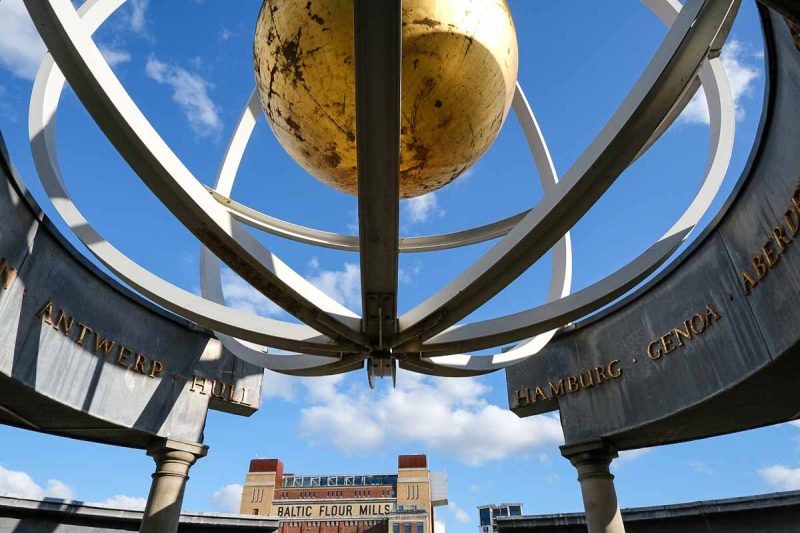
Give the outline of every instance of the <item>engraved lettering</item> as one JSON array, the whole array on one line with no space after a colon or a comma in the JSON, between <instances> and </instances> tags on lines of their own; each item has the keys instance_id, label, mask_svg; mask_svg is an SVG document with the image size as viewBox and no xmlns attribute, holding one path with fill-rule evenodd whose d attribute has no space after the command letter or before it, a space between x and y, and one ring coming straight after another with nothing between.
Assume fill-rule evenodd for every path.
<instances>
[{"instance_id":1,"label":"engraved lettering","mask_svg":"<svg viewBox=\"0 0 800 533\"><path fill-rule=\"evenodd\" d=\"M749 272L745 270L742 272L743 286L746 295L749 295L754 288L758 285L758 280L754 279Z\"/></svg>"},{"instance_id":2,"label":"engraved lettering","mask_svg":"<svg viewBox=\"0 0 800 533\"><path fill-rule=\"evenodd\" d=\"M132 366L132 370L140 373L144 375L148 375L145 367L147 360L145 356L136 352L134 362Z\"/></svg>"},{"instance_id":3,"label":"engraved lettering","mask_svg":"<svg viewBox=\"0 0 800 533\"><path fill-rule=\"evenodd\" d=\"M785 227L781 224L780 224L774 228L772 237L779 248L780 253L783 253L791 243L791 238L787 236Z\"/></svg>"},{"instance_id":4,"label":"engraved lettering","mask_svg":"<svg viewBox=\"0 0 800 533\"><path fill-rule=\"evenodd\" d=\"M56 322L53 328L57 331L62 331L65 336L70 336L71 329L74 322L74 318L70 318L64 314L63 310L59 310Z\"/></svg>"},{"instance_id":5,"label":"engraved lettering","mask_svg":"<svg viewBox=\"0 0 800 533\"><path fill-rule=\"evenodd\" d=\"M705 315L699 314L695 314L690 321L690 325L692 332L696 335L700 335L706 330L707 324Z\"/></svg>"},{"instance_id":6,"label":"engraved lettering","mask_svg":"<svg viewBox=\"0 0 800 533\"><path fill-rule=\"evenodd\" d=\"M246 406L250 406L253 404L248 403L247 400L247 394L249 390L248 388L243 387L242 390L242 398L239 403Z\"/></svg>"},{"instance_id":7,"label":"engraved lettering","mask_svg":"<svg viewBox=\"0 0 800 533\"><path fill-rule=\"evenodd\" d=\"M614 368L615 365L620 365L621 361L619 360L614 360L609 363L607 371L608 375L612 378L617 379L621 377L623 371L621 367L615 371Z\"/></svg>"},{"instance_id":8,"label":"engraved lettering","mask_svg":"<svg viewBox=\"0 0 800 533\"><path fill-rule=\"evenodd\" d=\"M768 267L761 255L757 255L752 260L752 265L757 275L759 281L761 281L766 275L768 271Z\"/></svg>"},{"instance_id":9,"label":"engraved lettering","mask_svg":"<svg viewBox=\"0 0 800 533\"><path fill-rule=\"evenodd\" d=\"M536 386L535 391L534 399L534 403L535 403L540 400L541 400L545 401L549 399L547 397L541 388L542 387Z\"/></svg>"},{"instance_id":10,"label":"engraved lettering","mask_svg":"<svg viewBox=\"0 0 800 533\"><path fill-rule=\"evenodd\" d=\"M771 239L764 242L761 249L762 255L765 259L769 269L773 268L778 261L779 261L780 257L775 251L772 247L772 241Z\"/></svg>"},{"instance_id":11,"label":"engraved lettering","mask_svg":"<svg viewBox=\"0 0 800 533\"><path fill-rule=\"evenodd\" d=\"M564 384L563 379L559 379L557 383L558 384L557 388L552 382L548 382L548 386L552 397L561 396L565 394Z\"/></svg>"},{"instance_id":12,"label":"engraved lettering","mask_svg":"<svg viewBox=\"0 0 800 533\"><path fill-rule=\"evenodd\" d=\"M684 321L683 325L685 329L681 329L680 327L676 327L673 331L675 337L677 341L679 347L684 347L683 337L688 341L692 340L693 336L690 328L689 321Z\"/></svg>"},{"instance_id":13,"label":"engraved lettering","mask_svg":"<svg viewBox=\"0 0 800 533\"><path fill-rule=\"evenodd\" d=\"M674 351L677 348L673 345L672 332L662 336L660 339L663 349L663 354L668 354Z\"/></svg>"},{"instance_id":14,"label":"engraved lettering","mask_svg":"<svg viewBox=\"0 0 800 533\"><path fill-rule=\"evenodd\" d=\"M196 392L196 387L200 386L200 394L206 394L205 390L206 384L206 379L199 377L195 375L193 377L192 384L190 389L192 392Z\"/></svg>"},{"instance_id":15,"label":"engraved lettering","mask_svg":"<svg viewBox=\"0 0 800 533\"><path fill-rule=\"evenodd\" d=\"M76 324L79 328L79 332L77 337L75 340L76 344L83 346L87 333L94 331L87 325L79 322Z\"/></svg>"},{"instance_id":16,"label":"engraved lettering","mask_svg":"<svg viewBox=\"0 0 800 533\"><path fill-rule=\"evenodd\" d=\"M790 236L793 237L797 235L798 230L800 230L800 211L796 206L792 205L789 209L787 209L783 216L783 220L789 230Z\"/></svg>"},{"instance_id":17,"label":"engraved lettering","mask_svg":"<svg viewBox=\"0 0 800 533\"><path fill-rule=\"evenodd\" d=\"M118 352L114 362L122 366L128 367L129 364L127 360L127 355L132 353L131 350L122 345L119 345Z\"/></svg>"},{"instance_id":18,"label":"engraved lettering","mask_svg":"<svg viewBox=\"0 0 800 533\"><path fill-rule=\"evenodd\" d=\"M599 384L603 383L603 380L607 379L606 376L605 371L605 367L601 366L599 366L594 369L596 377L597 382L598 386Z\"/></svg>"},{"instance_id":19,"label":"engraved lettering","mask_svg":"<svg viewBox=\"0 0 800 533\"><path fill-rule=\"evenodd\" d=\"M211 392L211 396L215 399L224 399L225 394L227 387L226 383L220 382L215 381L217 380L212 380ZM219 384L219 390L216 389Z\"/></svg>"},{"instance_id":20,"label":"engraved lettering","mask_svg":"<svg viewBox=\"0 0 800 533\"><path fill-rule=\"evenodd\" d=\"M151 362L150 370L148 374L149 378L156 378L162 373L164 369L164 365L158 360L152 359Z\"/></svg>"},{"instance_id":21,"label":"engraved lettering","mask_svg":"<svg viewBox=\"0 0 800 533\"><path fill-rule=\"evenodd\" d=\"M647 349L647 354L650 359L655 361L661 358L663 354L661 348L657 348L658 344L658 341L653 341L648 344Z\"/></svg>"},{"instance_id":22,"label":"engraved lettering","mask_svg":"<svg viewBox=\"0 0 800 533\"><path fill-rule=\"evenodd\" d=\"M516 404L525 406L531 404L532 402L530 395L530 390L527 386L523 389L519 389L515 391L515 396Z\"/></svg>"},{"instance_id":23,"label":"engraved lettering","mask_svg":"<svg viewBox=\"0 0 800 533\"><path fill-rule=\"evenodd\" d=\"M103 338L99 332L95 331L95 346L94 351L98 353L101 349L106 357L109 354L116 344L115 341L111 341L110 339Z\"/></svg>"},{"instance_id":24,"label":"engraved lettering","mask_svg":"<svg viewBox=\"0 0 800 533\"><path fill-rule=\"evenodd\" d=\"M579 390L579 386L577 377L573 376L569 376L567 379L567 388L569 392L575 392Z\"/></svg>"},{"instance_id":25,"label":"engraved lettering","mask_svg":"<svg viewBox=\"0 0 800 533\"><path fill-rule=\"evenodd\" d=\"M48 325L52 325L52 315L54 303L53 301L49 301L38 311L36 312L35 316L44 320Z\"/></svg>"}]
</instances>

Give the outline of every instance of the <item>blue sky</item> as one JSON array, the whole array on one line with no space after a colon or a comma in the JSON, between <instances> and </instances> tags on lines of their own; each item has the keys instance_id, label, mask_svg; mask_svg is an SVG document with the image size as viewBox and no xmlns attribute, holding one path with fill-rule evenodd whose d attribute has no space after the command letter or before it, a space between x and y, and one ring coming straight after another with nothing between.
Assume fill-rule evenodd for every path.
<instances>
[{"instance_id":1,"label":"blue sky","mask_svg":"<svg viewBox=\"0 0 800 533\"><path fill-rule=\"evenodd\" d=\"M302 380L267 374L262 411L247 420L211 412L205 434L211 453L193 468L184 508L207 511L231 511L251 457L279 457L297 473L391 472L399 453L428 452L433 468L449 473L451 507L438 513L452 531L475 531L478 504L522 500L527 513L579 511L581 497L572 467L559 456L560 424L553 415L522 420L507 411L503 373L469 380L439 380L401 373L397 391L385 383L370 392L363 373L341 378ZM252 38L260 0L173 0L166 2L132 0L96 34L96 41L137 103L188 167L205 183L212 184L228 140L253 87ZM566 2L508 0L517 24L521 54L520 78L546 136L558 171L565 172L605 123L645 67L667 30L640 2L577 0ZM198 288L198 244L147 191L102 135L72 93L66 91L59 114L58 142L67 184L84 213L106 238L145 267L190 291ZM576 290L600 279L643 251L672 224L694 195L705 165L708 131L703 101L695 100L668 134L624 175L573 231ZM745 495L800 487L800 428L789 424L736 435L624 454L614 467L623 507ZM75 498L85 501L140 506L147 493L153 463L143 452L90 444L0 427L0 492ZM515 214L543 197L521 129L512 115L494 146L465 176L435 194L403 204L401 226L407 236L461 229ZM311 179L283 152L262 119L245 156L233 197L272 215L334 231L351 232L356 221L356 201ZM53 215L36 180L27 140L27 109L32 81L44 50L19 0L0 0L0 126L15 162L39 202ZM737 144L730 174L716 206L720 205L740 174L755 135L764 85L762 42L752 0L746 0L724 55L738 104ZM270 237L260 237L289 264L345 304L359 310L358 256L344 252L324 251ZM488 244L461 250L402 257L400 308L404 311L434 292L486 251ZM544 259L472 317L486 318L538 305L546 294L549 258ZM290 319L228 272L224 279L230 305L267 315Z\"/></svg>"}]
</instances>

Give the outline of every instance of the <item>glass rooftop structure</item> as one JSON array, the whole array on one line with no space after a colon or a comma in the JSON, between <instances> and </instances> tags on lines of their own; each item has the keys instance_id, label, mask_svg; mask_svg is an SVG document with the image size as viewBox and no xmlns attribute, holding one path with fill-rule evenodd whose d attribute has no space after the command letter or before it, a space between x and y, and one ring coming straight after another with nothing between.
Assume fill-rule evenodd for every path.
<instances>
[{"instance_id":1,"label":"glass rooftop structure","mask_svg":"<svg viewBox=\"0 0 800 533\"><path fill-rule=\"evenodd\" d=\"M358 475L336 476L299 476L287 475L283 477L281 486L284 488L327 487L356 486L373 486L396 485L398 476L395 474L381 474L377 475Z\"/></svg>"}]
</instances>

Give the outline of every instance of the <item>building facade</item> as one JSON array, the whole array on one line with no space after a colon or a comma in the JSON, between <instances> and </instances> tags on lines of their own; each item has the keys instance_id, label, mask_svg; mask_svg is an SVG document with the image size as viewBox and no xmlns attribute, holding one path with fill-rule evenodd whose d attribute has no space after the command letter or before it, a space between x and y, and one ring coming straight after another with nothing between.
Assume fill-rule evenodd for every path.
<instances>
[{"instance_id":1,"label":"building facade","mask_svg":"<svg viewBox=\"0 0 800 533\"><path fill-rule=\"evenodd\" d=\"M478 506L480 520L478 533L492 533L497 531L496 519L501 518L518 516L522 515L522 503L505 503L480 506Z\"/></svg>"},{"instance_id":2,"label":"building facade","mask_svg":"<svg viewBox=\"0 0 800 533\"><path fill-rule=\"evenodd\" d=\"M283 463L277 459L258 459L251 461L245 482L240 509L241 514L273 516L280 520L279 533L433 533L435 508L447 504L447 481L444 473L430 472L426 455L403 455L398 458L397 472L388 474L340 475L301 475L285 473Z\"/></svg>"}]
</instances>

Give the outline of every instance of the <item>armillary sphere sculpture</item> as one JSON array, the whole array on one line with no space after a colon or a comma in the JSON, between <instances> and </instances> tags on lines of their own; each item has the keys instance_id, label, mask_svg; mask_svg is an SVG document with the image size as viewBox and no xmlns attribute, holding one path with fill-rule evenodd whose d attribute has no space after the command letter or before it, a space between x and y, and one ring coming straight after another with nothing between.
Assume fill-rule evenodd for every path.
<instances>
[{"instance_id":1,"label":"armillary sphere sculpture","mask_svg":"<svg viewBox=\"0 0 800 533\"><path fill-rule=\"evenodd\" d=\"M94 255L121 279L165 308L214 331L229 350L246 361L286 374L312 376L347 372L367 366L371 385L376 377L395 376L397 367L440 376L475 376L517 364L541 351L558 329L619 298L662 265L689 236L716 196L730 161L736 122L731 91L719 54L740 5L736 0L641 0L670 28L667 36L637 83L591 145L566 174L557 177L545 140L517 79L516 31L505 3L450 0L266 0L260 14L255 43L256 89L246 105L211 191L202 185L154 129L112 71L92 39L92 35L126 0L87 0L77 11L70 0L23 0L50 51L38 72L30 107L30 140L39 176L58 213ZM202 296L180 289L139 266L103 238L82 215L64 186L56 152L54 118L66 79L109 140L148 187L202 243L201 274ZM577 292L571 292L571 229L631 163L660 138L702 86L711 115L711 142L705 176L694 200L670 229L646 251L618 271ZM491 224L454 233L407 238L399 236L399 200L440 188L473 164L492 143L512 106L524 130L545 195L531 210ZM241 159L262 111L283 147L311 174L334 187L359 195L359 236L335 234L282 221L229 199ZM363 316L356 315L293 271L249 233L243 225L306 244L360 253ZM499 241L479 260L441 290L403 315L397 315L398 253L420 253L472 245L495 239ZM520 313L472 323L460 323L552 249L554 260L547 302ZM221 280L220 261L304 324L273 320L226 307ZM514 347L489 357L467 354L512 343Z\"/></svg>"}]
</instances>

